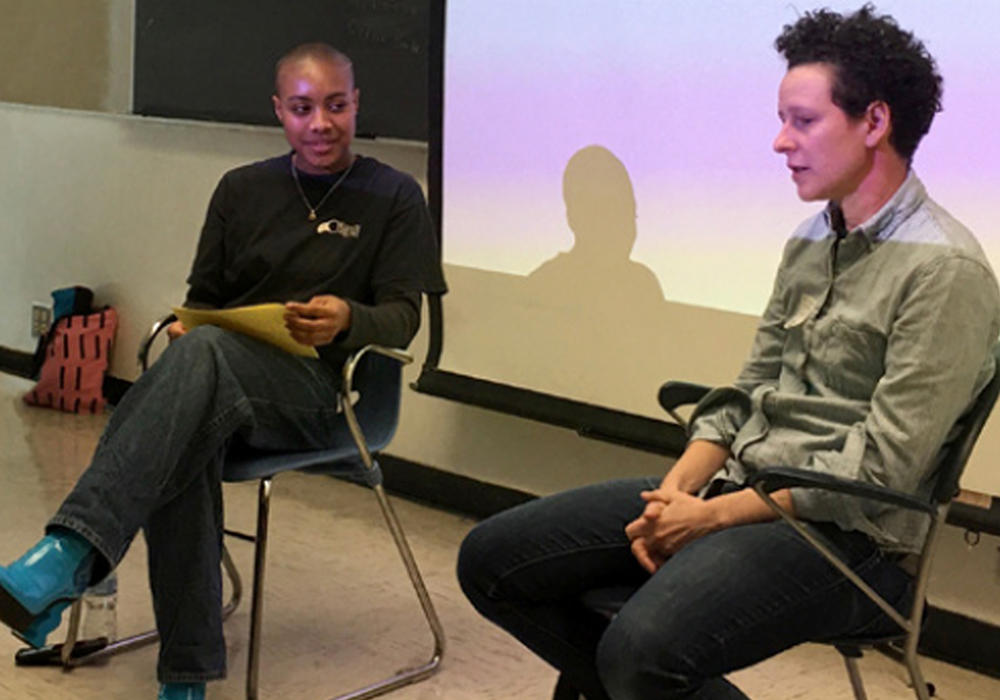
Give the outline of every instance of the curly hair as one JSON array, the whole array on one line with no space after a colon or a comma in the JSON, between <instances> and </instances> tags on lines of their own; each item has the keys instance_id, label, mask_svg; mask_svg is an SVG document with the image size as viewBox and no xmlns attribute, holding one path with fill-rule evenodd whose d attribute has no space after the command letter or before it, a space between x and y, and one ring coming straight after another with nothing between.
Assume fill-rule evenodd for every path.
<instances>
[{"instance_id":1,"label":"curly hair","mask_svg":"<svg viewBox=\"0 0 1000 700\"><path fill-rule=\"evenodd\" d=\"M941 110L942 80L934 60L921 41L900 27L892 17L878 14L870 3L852 14L844 15L825 9L806 13L794 23L786 25L774 45L786 61L788 69L804 64L821 63L832 66L834 73L832 100L851 118L860 118L873 101L883 101L889 106L892 122L890 143L902 158L911 160L922 138L929 130L935 114Z\"/></svg>"}]
</instances>

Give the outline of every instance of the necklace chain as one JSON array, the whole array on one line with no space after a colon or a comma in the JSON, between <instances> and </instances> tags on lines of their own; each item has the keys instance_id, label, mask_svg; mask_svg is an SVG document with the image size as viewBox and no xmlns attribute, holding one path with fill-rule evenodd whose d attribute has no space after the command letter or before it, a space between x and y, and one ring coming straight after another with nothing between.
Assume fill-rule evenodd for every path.
<instances>
[{"instance_id":1,"label":"necklace chain","mask_svg":"<svg viewBox=\"0 0 1000 700\"><path fill-rule=\"evenodd\" d=\"M290 160L291 173L297 190L303 202L309 211L308 220L314 222L317 218L317 212L323 205L334 191L338 188L350 173L356 160L354 158L341 176L337 179L315 207L310 202L302 188L297 170L294 164L294 153Z\"/></svg>"}]
</instances>

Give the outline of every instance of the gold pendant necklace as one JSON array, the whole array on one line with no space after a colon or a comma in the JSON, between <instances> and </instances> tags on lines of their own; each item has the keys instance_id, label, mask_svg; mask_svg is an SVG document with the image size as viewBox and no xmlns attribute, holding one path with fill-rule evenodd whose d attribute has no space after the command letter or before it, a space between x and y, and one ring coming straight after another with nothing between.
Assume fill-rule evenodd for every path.
<instances>
[{"instance_id":1,"label":"gold pendant necklace","mask_svg":"<svg viewBox=\"0 0 1000 700\"><path fill-rule=\"evenodd\" d=\"M303 202L309 211L308 217L308 221L315 221L317 218L317 210L319 210L330 196L342 183L350 173L357 158L352 160L341 176L337 179L315 207L309 201L301 185L297 170L294 164L294 153L290 159L291 174L297 189Z\"/></svg>"}]
</instances>

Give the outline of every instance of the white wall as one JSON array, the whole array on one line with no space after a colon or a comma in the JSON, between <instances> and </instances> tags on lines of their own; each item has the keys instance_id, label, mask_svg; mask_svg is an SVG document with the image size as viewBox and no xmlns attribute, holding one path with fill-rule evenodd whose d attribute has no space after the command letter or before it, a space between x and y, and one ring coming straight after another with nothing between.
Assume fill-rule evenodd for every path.
<instances>
[{"instance_id":1,"label":"white wall","mask_svg":"<svg viewBox=\"0 0 1000 700\"><path fill-rule=\"evenodd\" d=\"M283 148L284 140L278 130L162 122L146 119L5 104L0 111L0 141L4 155L0 169L0 235L5 251L13 249L17 254L0 256L0 275L8 291L0 321L0 343L15 348L30 349L28 310L30 301L50 301L50 290L78 283L94 288L100 302L115 305L123 318L113 372L127 379L136 376L132 360L138 337L152 320L183 299L187 274L208 198L221 172L237 164L272 154Z\"/></svg>"},{"instance_id":2,"label":"white wall","mask_svg":"<svg viewBox=\"0 0 1000 700\"><path fill-rule=\"evenodd\" d=\"M278 129L157 120L0 103L0 281L0 345L30 352L29 314L31 301L49 301L50 290L78 283L95 289L98 303L115 305L122 318L111 373L132 380L137 374L134 358L139 340L151 322L183 299L186 277L209 195L219 176L229 167L282 152L286 145ZM400 457L479 480L541 494L620 475L662 473L667 465L662 458L577 437L573 432L405 391L403 421L391 452ZM951 609L1000 624L1000 588L997 584L995 547L984 546L968 551L954 532L933 594ZM696 318L685 333L702 332L731 340L717 343L719 356L711 358L712 376L737 363L746 351L752 321L746 317L713 312L704 318L712 327L699 329ZM356 148L425 180L426 149L412 144L359 142ZM454 297L447 323L454 325L490 300ZM983 465L991 464L1000 451L993 438L985 442L976 456ZM423 330L412 348L420 360L426 340ZM621 339L607 338L609 353ZM705 377L705 368L697 367L690 374Z\"/></svg>"}]
</instances>

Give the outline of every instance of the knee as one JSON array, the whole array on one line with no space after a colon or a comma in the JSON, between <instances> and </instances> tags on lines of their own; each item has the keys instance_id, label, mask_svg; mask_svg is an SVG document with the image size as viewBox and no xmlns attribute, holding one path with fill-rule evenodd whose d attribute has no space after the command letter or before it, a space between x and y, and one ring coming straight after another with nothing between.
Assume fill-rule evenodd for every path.
<instances>
[{"instance_id":1,"label":"knee","mask_svg":"<svg viewBox=\"0 0 1000 700\"><path fill-rule=\"evenodd\" d=\"M495 585L495 579L491 565L491 552L496 555L495 530L493 520L486 520L471 530L463 540L460 546L457 562L457 577L461 587L467 598L479 609L481 602L488 598Z\"/></svg>"},{"instance_id":2,"label":"knee","mask_svg":"<svg viewBox=\"0 0 1000 700\"><path fill-rule=\"evenodd\" d=\"M525 558L531 558L525 553L524 536L519 507L492 516L474 527L464 539L459 549L457 565L457 576L462 590L477 610L489 617L488 609L510 602L521 597L514 573L520 570Z\"/></svg>"},{"instance_id":3,"label":"knee","mask_svg":"<svg viewBox=\"0 0 1000 700\"><path fill-rule=\"evenodd\" d=\"M642 697L637 688L638 683L639 665L648 648L643 631L630 626L623 625L620 616L609 625L602 636L597 649L596 664L599 678L611 697L626 699Z\"/></svg>"},{"instance_id":4,"label":"knee","mask_svg":"<svg viewBox=\"0 0 1000 700\"><path fill-rule=\"evenodd\" d=\"M221 329L210 326L202 326L188 331L183 335L170 341L163 351L151 364L147 373L162 372L164 367L173 365L179 362L184 363L191 362L194 358L203 354L205 350L215 344L216 340L221 333Z\"/></svg>"},{"instance_id":5,"label":"knee","mask_svg":"<svg viewBox=\"0 0 1000 700\"><path fill-rule=\"evenodd\" d=\"M172 341L162 354L139 379L125 396L130 401L149 400L160 401L167 395L188 401L197 402L215 395L223 378L232 376L227 347L229 342L228 333L216 327L201 326Z\"/></svg>"},{"instance_id":6,"label":"knee","mask_svg":"<svg viewBox=\"0 0 1000 700\"><path fill-rule=\"evenodd\" d=\"M688 697L698 685L678 650L683 648L683 642L671 640L671 630L662 628L655 615L625 612L611 621L598 646L596 661L598 675L609 696L621 700L637 700L652 697L668 699Z\"/></svg>"},{"instance_id":7,"label":"knee","mask_svg":"<svg viewBox=\"0 0 1000 700\"><path fill-rule=\"evenodd\" d=\"M188 376L194 373L204 374L209 373L214 374L227 355L227 347L232 341L232 334L218 327L205 325L191 330L170 343L161 356L151 367L150 373ZM204 382L206 378L202 375L197 381Z\"/></svg>"},{"instance_id":8,"label":"knee","mask_svg":"<svg viewBox=\"0 0 1000 700\"><path fill-rule=\"evenodd\" d=\"M231 334L217 326L205 325L190 330L182 336L171 342L168 351L177 351L173 354L198 355L217 352L220 347L224 346L228 338Z\"/></svg>"}]
</instances>

